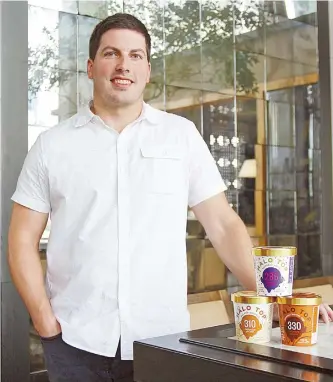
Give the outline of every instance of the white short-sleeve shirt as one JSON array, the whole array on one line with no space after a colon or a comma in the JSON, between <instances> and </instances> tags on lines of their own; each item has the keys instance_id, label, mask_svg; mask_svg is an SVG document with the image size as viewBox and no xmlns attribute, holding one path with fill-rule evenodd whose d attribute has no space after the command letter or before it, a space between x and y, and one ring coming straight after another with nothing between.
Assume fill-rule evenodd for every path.
<instances>
[{"instance_id":1,"label":"white short-sleeve shirt","mask_svg":"<svg viewBox=\"0 0 333 382\"><path fill-rule=\"evenodd\" d=\"M50 214L51 230L47 250L47 266L46 285L53 310L61 326L64 341L73 346L99 355L114 356L120 339L123 359L132 359L133 341L163 335L189 330L189 315L187 309L187 280L186 237L187 209L225 190L224 183L206 144L193 123L183 117L160 111L144 103L142 115L119 134L91 112L88 106L69 119L41 134L29 152L26 159L12 200L33 210Z\"/></svg>"}]
</instances>

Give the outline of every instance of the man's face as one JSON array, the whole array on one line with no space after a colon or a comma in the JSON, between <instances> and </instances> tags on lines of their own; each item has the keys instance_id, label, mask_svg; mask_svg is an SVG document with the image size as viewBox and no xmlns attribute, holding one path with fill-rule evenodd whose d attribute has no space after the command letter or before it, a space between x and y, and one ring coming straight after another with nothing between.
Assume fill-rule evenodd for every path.
<instances>
[{"instance_id":1,"label":"man's face","mask_svg":"<svg viewBox=\"0 0 333 382\"><path fill-rule=\"evenodd\" d=\"M101 98L106 105L119 106L125 106L133 104L142 99L145 87L150 78L150 64L147 57L146 43L143 35L135 31L123 29L111 29L102 36L99 47L94 60L89 59L87 69L89 79L92 79L94 83L94 97Z\"/></svg>"}]
</instances>

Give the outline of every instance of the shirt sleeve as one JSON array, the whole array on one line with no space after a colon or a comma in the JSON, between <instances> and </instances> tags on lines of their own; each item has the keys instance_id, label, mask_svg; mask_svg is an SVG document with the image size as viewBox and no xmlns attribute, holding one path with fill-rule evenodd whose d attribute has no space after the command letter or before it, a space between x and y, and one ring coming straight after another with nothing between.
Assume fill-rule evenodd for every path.
<instances>
[{"instance_id":1,"label":"shirt sleeve","mask_svg":"<svg viewBox=\"0 0 333 382\"><path fill-rule=\"evenodd\" d=\"M189 144L190 146L189 153L189 165L190 169L189 180L189 194L188 203L190 208L209 198L218 194L226 190L227 188L222 178L215 161L209 150L208 146L194 124L191 124Z\"/></svg>"},{"instance_id":2,"label":"shirt sleeve","mask_svg":"<svg viewBox=\"0 0 333 382\"><path fill-rule=\"evenodd\" d=\"M34 144L29 151L24 162L23 167L19 176L16 189L11 199L17 203L38 212L46 213L50 213L50 206L49 185L47 171L44 161L43 154L43 150L41 136L39 136Z\"/></svg>"}]
</instances>

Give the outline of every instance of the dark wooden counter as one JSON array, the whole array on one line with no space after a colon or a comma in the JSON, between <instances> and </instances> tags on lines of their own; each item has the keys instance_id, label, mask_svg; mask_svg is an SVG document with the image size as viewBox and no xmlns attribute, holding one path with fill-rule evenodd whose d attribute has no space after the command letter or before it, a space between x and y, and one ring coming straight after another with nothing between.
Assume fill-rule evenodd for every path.
<instances>
[{"instance_id":1,"label":"dark wooden counter","mask_svg":"<svg viewBox=\"0 0 333 382\"><path fill-rule=\"evenodd\" d=\"M224 382L228 381L247 382L252 380L258 382L298 381L333 382L333 360L269 347L262 345L245 344L226 338L234 335L234 325L225 325L183 333L150 339L134 343L134 381L139 382ZM210 342L210 348L191 343L181 342L190 340ZM224 349L213 348L215 345L224 347Z\"/></svg>"}]
</instances>

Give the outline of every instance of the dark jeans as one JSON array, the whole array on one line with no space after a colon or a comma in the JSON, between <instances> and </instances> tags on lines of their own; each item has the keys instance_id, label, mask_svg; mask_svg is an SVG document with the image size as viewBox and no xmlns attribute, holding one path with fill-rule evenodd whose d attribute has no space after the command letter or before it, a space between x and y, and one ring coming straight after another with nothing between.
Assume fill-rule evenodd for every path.
<instances>
[{"instance_id":1,"label":"dark jeans","mask_svg":"<svg viewBox=\"0 0 333 382\"><path fill-rule=\"evenodd\" d=\"M41 339L43 346L45 360L50 382L96 382L100 381L117 382L133 382L133 361L121 360L120 355L120 344L118 347L117 354L113 357L107 357L94 354L78 349L67 344L63 341L61 335L46 339L44 338Z\"/></svg>"}]
</instances>

